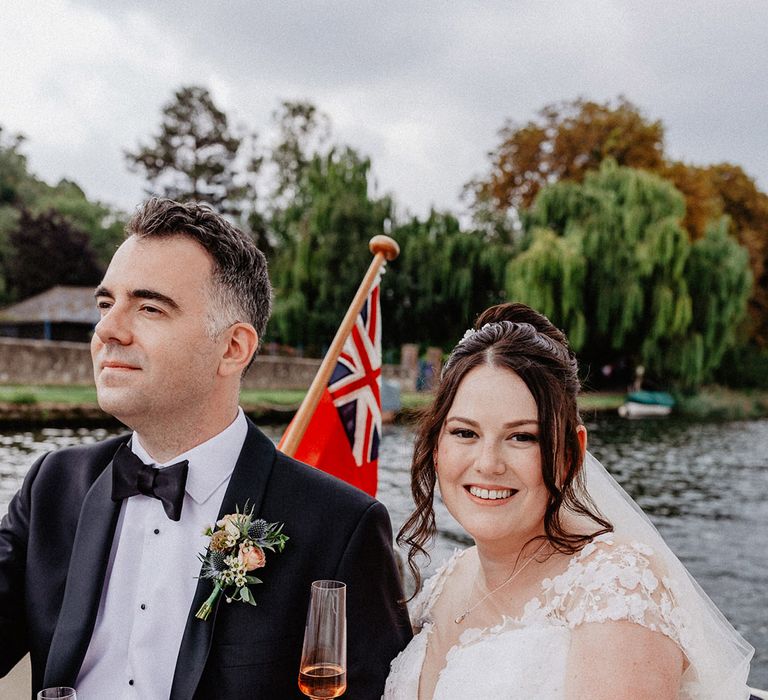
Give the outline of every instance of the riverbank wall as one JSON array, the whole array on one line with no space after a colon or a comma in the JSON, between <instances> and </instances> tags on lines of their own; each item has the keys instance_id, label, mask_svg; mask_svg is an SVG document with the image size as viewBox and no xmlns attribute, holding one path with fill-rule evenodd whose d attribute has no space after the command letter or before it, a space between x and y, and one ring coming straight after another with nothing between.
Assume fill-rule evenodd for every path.
<instances>
[{"instance_id":1,"label":"riverbank wall","mask_svg":"<svg viewBox=\"0 0 768 700\"><path fill-rule=\"evenodd\" d=\"M90 351L88 343L0 338L0 384L27 385L69 386L74 385L93 386L93 376ZM322 360L264 354L259 354L244 380L242 388L266 390L306 390L311 383ZM417 380L417 366L414 361L406 365L383 365L381 377L396 382L402 391L414 391ZM411 357L406 351L403 356Z\"/></svg>"}]
</instances>

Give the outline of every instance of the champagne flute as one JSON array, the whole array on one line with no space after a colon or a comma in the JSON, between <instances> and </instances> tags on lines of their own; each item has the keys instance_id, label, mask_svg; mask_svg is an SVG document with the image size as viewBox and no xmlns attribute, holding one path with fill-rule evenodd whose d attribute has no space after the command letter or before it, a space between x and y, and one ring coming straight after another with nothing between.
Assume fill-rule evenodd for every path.
<instances>
[{"instance_id":1,"label":"champagne flute","mask_svg":"<svg viewBox=\"0 0 768 700\"><path fill-rule=\"evenodd\" d=\"M68 687L53 687L39 691L37 695L37 700L76 700L77 697L75 689Z\"/></svg>"},{"instance_id":2,"label":"champagne flute","mask_svg":"<svg viewBox=\"0 0 768 700\"><path fill-rule=\"evenodd\" d=\"M311 588L311 599L307 617L298 684L302 693L314 699L337 698L346 691L346 586L343 582L328 580L314 581Z\"/></svg>"}]
</instances>

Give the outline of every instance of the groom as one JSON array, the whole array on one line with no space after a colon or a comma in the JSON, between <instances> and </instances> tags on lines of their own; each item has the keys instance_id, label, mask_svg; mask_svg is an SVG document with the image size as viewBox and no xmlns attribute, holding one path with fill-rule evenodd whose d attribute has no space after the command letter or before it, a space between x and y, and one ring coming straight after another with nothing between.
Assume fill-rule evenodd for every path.
<instances>
[{"instance_id":1,"label":"groom","mask_svg":"<svg viewBox=\"0 0 768 700\"><path fill-rule=\"evenodd\" d=\"M391 659L405 646L411 634L392 551L389 517L383 506L360 491L285 456L244 415L238 404L240 378L250 365L269 317L271 292L264 257L248 237L204 206L151 199L135 214L95 296L101 316L91 346L99 405L134 430L132 434L49 453L34 463L0 526L0 677L9 671L26 652L31 654L33 691L52 686L75 686L82 700L113 698L187 700L193 698L302 698L296 684L311 581L333 578L347 583L348 698L380 698ZM256 606L219 599L205 622L194 615L212 591L211 580L199 579L199 555L206 547L203 528L247 505L256 517L283 524L289 539L283 553L266 553L266 565L255 572L264 583L250 586Z\"/></svg>"}]
</instances>

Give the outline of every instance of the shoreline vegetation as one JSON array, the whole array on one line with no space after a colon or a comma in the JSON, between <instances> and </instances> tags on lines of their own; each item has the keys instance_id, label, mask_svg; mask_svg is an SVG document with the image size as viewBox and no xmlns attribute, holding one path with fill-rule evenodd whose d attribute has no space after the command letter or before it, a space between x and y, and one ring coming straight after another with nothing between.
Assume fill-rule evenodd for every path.
<instances>
[{"instance_id":1,"label":"shoreline vegetation","mask_svg":"<svg viewBox=\"0 0 768 700\"><path fill-rule=\"evenodd\" d=\"M30 428L52 426L72 427L119 426L118 421L100 410L97 403L95 386L44 386L0 385L0 425L6 427ZM674 415L703 420L736 420L768 417L768 390L737 390L716 386L709 386L690 396L679 396ZM285 424L292 418L304 395L305 391L275 390L246 390L241 393L241 405L250 417L263 424ZM625 399L625 394L620 392L586 392L579 397L580 410L586 418L602 412L615 412ZM404 392L401 396L402 407L392 417L396 423L412 420L418 409L428 403L431 395L425 392Z\"/></svg>"}]
</instances>

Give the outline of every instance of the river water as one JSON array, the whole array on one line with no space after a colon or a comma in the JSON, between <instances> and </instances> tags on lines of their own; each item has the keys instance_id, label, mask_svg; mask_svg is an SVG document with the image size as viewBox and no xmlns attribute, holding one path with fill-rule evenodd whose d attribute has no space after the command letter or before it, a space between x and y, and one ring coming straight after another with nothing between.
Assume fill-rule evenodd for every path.
<instances>
[{"instance_id":1,"label":"river water","mask_svg":"<svg viewBox=\"0 0 768 700\"><path fill-rule=\"evenodd\" d=\"M646 512L707 593L756 650L750 677L751 685L768 689L768 420L716 423L668 419L627 421L611 416L603 416L587 421L591 450ZM0 433L0 516L4 515L9 501L35 457L51 449L103 439L111 431L95 430L48 429L37 432ZM388 507L396 531L404 521L411 507L408 473L413 434L406 426L386 426L380 448L379 498ZM471 543L438 502L436 512L440 534L432 552L432 565L425 565L425 572L431 571L456 548ZM282 429L268 427L264 430L277 441Z\"/></svg>"}]
</instances>

